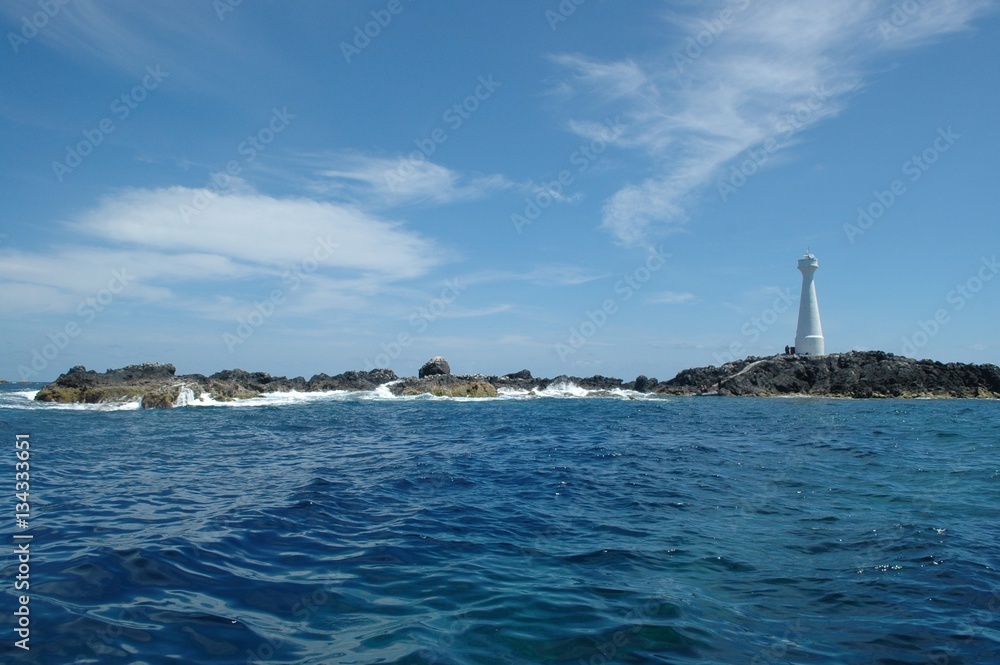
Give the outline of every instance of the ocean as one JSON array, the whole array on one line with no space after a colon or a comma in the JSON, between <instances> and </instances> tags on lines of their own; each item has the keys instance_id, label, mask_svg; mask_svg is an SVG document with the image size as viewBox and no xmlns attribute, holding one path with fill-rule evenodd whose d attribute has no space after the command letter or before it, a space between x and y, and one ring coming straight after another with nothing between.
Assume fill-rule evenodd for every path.
<instances>
[{"instance_id":1,"label":"ocean","mask_svg":"<svg viewBox=\"0 0 1000 665\"><path fill-rule=\"evenodd\" d=\"M1000 402L991 400L860 400L797 398L650 397L624 392L597 395L568 385L539 395L511 394L494 399L396 398L386 392L274 395L232 404L195 403L169 410L35 404L30 398L39 386L0 385L4 485L8 499L0 561L3 584L0 659L3 663L196 663L201 664L470 663L929 664L1000 664ZM15 528L15 469L17 440L30 440L30 513L25 530ZM28 595L30 651L16 646L22 595ZM21 565L30 567L30 589L14 590ZM21 562L15 544L30 542L30 562Z\"/></svg>"}]
</instances>

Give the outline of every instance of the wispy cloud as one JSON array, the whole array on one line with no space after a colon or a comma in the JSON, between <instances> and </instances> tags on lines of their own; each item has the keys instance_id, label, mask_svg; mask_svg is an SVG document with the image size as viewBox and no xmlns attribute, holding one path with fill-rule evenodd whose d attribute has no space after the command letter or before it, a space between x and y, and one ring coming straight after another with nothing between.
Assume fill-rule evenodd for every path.
<instances>
[{"instance_id":1,"label":"wispy cloud","mask_svg":"<svg viewBox=\"0 0 1000 665\"><path fill-rule=\"evenodd\" d=\"M191 251L215 254L260 266L281 267L306 258L320 245L329 256L322 261L327 266L378 273L398 278L410 277L424 273L434 262L431 243L412 232L404 230L401 224L384 220L355 207L301 198L282 198L247 192L217 194L183 187L132 189L102 199L99 205L69 225L73 230L114 243L166 251ZM180 212L182 206L190 206L199 193L210 199L205 209L185 222Z\"/></svg>"},{"instance_id":2,"label":"wispy cloud","mask_svg":"<svg viewBox=\"0 0 1000 665\"><path fill-rule=\"evenodd\" d=\"M695 294L688 292L679 292L665 291L659 293L653 294L651 298L652 302L662 304L682 304L692 302L696 299Z\"/></svg>"},{"instance_id":3,"label":"wispy cloud","mask_svg":"<svg viewBox=\"0 0 1000 665\"><path fill-rule=\"evenodd\" d=\"M356 152L341 152L335 154L301 157L300 162L315 173L303 186L313 194L345 201L353 201L377 208L388 208L416 204L447 204L455 202L481 199L516 186L500 174L475 174L467 175L428 160L422 156L404 155L393 157L378 157Z\"/></svg>"},{"instance_id":4,"label":"wispy cloud","mask_svg":"<svg viewBox=\"0 0 1000 665\"><path fill-rule=\"evenodd\" d=\"M996 5L995 0L945 0L940 2L894 3L888 8L884 7L876 25L878 36L887 48L910 48L936 41L942 37L950 34L969 30L973 21L984 14L993 10Z\"/></svg>"},{"instance_id":5,"label":"wispy cloud","mask_svg":"<svg viewBox=\"0 0 1000 665\"><path fill-rule=\"evenodd\" d=\"M862 84L867 70L883 51L920 45L938 37L968 28L973 20L994 7L994 1L921 3L918 11L888 34L883 23L891 20L895 5L888 0L845 0L834 3L787 3L780 0L762 0L755 2L714 2L697 15L668 18L679 30L659 54L610 62L579 55L559 55L553 60L568 72L556 92L595 102L601 114L620 113L629 130L617 144L646 152L655 173L641 182L626 185L604 203L603 225L626 245L646 243L650 234L674 231L684 224L705 191L738 156L772 138L783 147L792 144L796 133L841 112L849 100L849 93ZM569 127L584 137L592 123L574 118ZM729 21L716 24L716 33L708 33L705 21L716 20L727 7ZM710 36L694 49L685 50L700 33ZM796 118L791 130L787 127L789 114Z\"/></svg>"},{"instance_id":6,"label":"wispy cloud","mask_svg":"<svg viewBox=\"0 0 1000 665\"><path fill-rule=\"evenodd\" d=\"M591 270L571 265L552 265L521 272L513 271L484 271L461 277L462 284L478 285L490 283L519 282L528 281L540 286L553 287L574 286L609 277L609 273L597 273Z\"/></svg>"},{"instance_id":7,"label":"wispy cloud","mask_svg":"<svg viewBox=\"0 0 1000 665\"><path fill-rule=\"evenodd\" d=\"M132 277L121 297L148 301L174 299L174 304L196 311L213 293L233 291L233 283L262 279L276 287L290 271L300 276L287 281L309 283L312 301L317 309L344 302L346 298L356 301L389 284L420 277L444 261L448 251L393 221L383 219L356 207L299 198L279 198L245 190L222 193L179 187L152 189L130 189L105 197L94 207L66 223L65 229L80 242L30 251L0 248L0 303L28 311L67 311L106 285L112 270L125 270ZM197 195L208 197L209 203L186 224L179 208L191 205ZM204 298L189 297L197 291L204 291ZM176 296L176 291L188 293L188 298Z\"/></svg>"},{"instance_id":8,"label":"wispy cloud","mask_svg":"<svg viewBox=\"0 0 1000 665\"><path fill-rule=\"evenodd\" d=\"M441 316L443 318L460 319L477 318L508 312L514 309L514 306L510 304L501 304L497 305L473 309L456 307L445 311Z\"/></svg>"},{"instance_id":9,"label":"wispy cloud","mask_svg":"<svg viewBox=\"0 0 1000 665\"><path fill-rule=\"evenodd\" d=\"M37 0L8 0L0 4L0 14L19 32L26 16L29 20L46 7L52 16L22 50L45 48L61 55L75 67L102 69L130 78L141 74L147 65L162 65L171 75L170 90L188 89L228 105L242 105L260 88L259 80L249 87L231 72L259 59L282 73L285 82L310 85L301 68L294 63L287 49L273 37L273 31L255 30L246 23L231 19L219 20L218 7L228 7L241 14L262 13L262 3L196 2L171 3L169 7L123 0L55 0L41 3Z\"/></svg>"}]
</instances>

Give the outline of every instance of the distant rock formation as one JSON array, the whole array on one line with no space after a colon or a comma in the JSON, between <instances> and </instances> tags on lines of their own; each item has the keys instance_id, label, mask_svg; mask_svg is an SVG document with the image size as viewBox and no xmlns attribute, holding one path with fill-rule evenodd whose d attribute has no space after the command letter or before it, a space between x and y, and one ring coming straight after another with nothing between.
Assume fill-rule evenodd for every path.
<instances>
[{"instance_id":1,"label":"distant rock formation","mask_svg":"<svg viewBox=\"0 0 1000 665\"><path fill-rule=\"evenodd\" d=\"M497 388L485 377L477 375L465 375L457 376L449 374L436 374L415 378L406 378L394 383L389 386L389 390L395 395L410 395L429 394L438 396L459 397L495 397L498 393Z\"/></svg>"},{"instance_id":2,"label":"distant rock formation","mask_svg":"<svg viewBox=\"0 0 1000 665\"><path fill-rule=\"evenodd\" d=\"M451 375L451 369L449 364L442 356L435 356L421 367L418 372L418 378L422 379L430 376L443 375Z\"/></svg>"},{"instance_id":3,"label":"distant rock formation","mask_svg":"<svg viewBox=\"0 0 1000 665\"><path fill-rule=\"evenodd\" d=\"M819 356L781 355L762 358L750 357L718 367L713 366L684 370L673 379L657 386L656 392L662 394L696 394L715 391L720 395L755 396L802 395L863 398L882 397L1000 397L1000 368L993 364L978 365L917 360L879 351L869 351Z\"/></svg>"},{"instance_id":4,"label":"distant rock formation","mask_svg":"<svg viewBox=\"0 0 1000 665\"><path fill-rule=\"evenodd\" d=\"M655 378L651 379L643 375L639 375L633 383L632 389L638 392L651 392L651 389L656 386L657 381Z\"/></svg>"},{"instance_id":5,"label":"distant rock formation","mask_svg":"<svg viewBox=\"0 0 1000 665\"><path fill-rule=\"evenodd\" d=\"M145 407L164 407L169 400L171 406L184 385L175 379L175 367L171 364L145 363L99 373L79 365L75 366L39 391L34 398L38 401L69 403L98 403L142 400Z\"/></svg>"},{"instance_id":6,"label":"distant rock formation","mask_svg":"<svg viewBox=\"0 0 1000 665\"><path fill-rule=\"evenodd\" d=\"M663 395L779 396L798 395L864 398L881 397L967 397L1000 398L1000 368L991 364L978 365L917 360L877 351L816 356L780 355L762 358L752 357L722 365L687 369L665 383L641 374L632 383L600 375L584 378L561 375L552 379L536 378L527 370L501 376L452 375L447 361L437 356L422 367L418 377L399 378L392 370L351 371L336 375L318 374L309 379L273 377L266 373L227 370L208 376L197 374L176 376L173 364L141 364L99 373L77 365L40 390L34 399L41 401L86 403L140 401L142 408L166 408L174 405L185 388L197 395L205 394L218 401L257 397L266 392L309 391L369 391L385 385L395 395L426 394L455 397L493 397L501 391L539 391L571 384L590 391L605 392L628 390Z\"/></svg>"},{"instance_id":7,"label":"distant rock formation","mask_svg":"<svg viewBox=\"0 0 1000 665\"><path fill-rule=\"evenodd\" d=\"M382 385L398 379L397 375L390 369L375 369L367 372L361 371L350 371L331 377L322 373L314 376L305 384L305 391L332 391L336 390L357 391L366 391L373 390Z\"/></svg>"},{"instance_id":8,"label":"distant rock formation","mask_svg":"<svg viewBox=\"0 0 1000 665\"><path fill-rule=\"evenodd\" d=\"M99 373L81 366L75 366L39 391L34 398L38 401L68 403L91 403L139 401L142 408L170 408L177 402L182 390L189 389L196 395L205 394L218 402L257 397L266 392L356 390L371 390L398 377L391 370L378 369L367 372L349 372L331 377L325 374L316 375L308 382L302 377L291 378L275 377L263 372L250 373L240 369L226 370L207 376L196 374L175 376L176 368L170 364L151 364L147 363Z\"/></svg>"}]
</instances>

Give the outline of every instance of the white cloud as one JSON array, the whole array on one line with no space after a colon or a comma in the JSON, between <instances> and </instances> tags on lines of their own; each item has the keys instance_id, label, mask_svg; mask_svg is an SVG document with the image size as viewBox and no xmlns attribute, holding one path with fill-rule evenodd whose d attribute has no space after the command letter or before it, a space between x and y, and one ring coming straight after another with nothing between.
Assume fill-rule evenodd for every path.
<instances>
[{"instance_id":1,"label":"white cloud","mask_svg":"<svg viewBox=\"0 0 1000 665\"><path fill-rule=\"evenodd\" d=\"M792 144L800 131L842 111L850 93L862 83L867 64L885 50L916 45L967 28L970 22L996 4L991 1L920 3L920 9L887 38L879 28L880 22L890 20L895 5L888 0L843 0L827 3L788 3L781 0L762 0L751 3L716 2L697 16L670 19L681 30L663 52L640 61L635 58L606 62L577 55L562 55L553 59L569 72L557 92L593 99L604 116L610 108L628 128L616 144L646 152L654 166L654 174L641 182L625 185L604 204L602 224L626 245L642 245L651 233L676 230L688 220L690 209L733 160L773 137L782 148ZM706 32L706 21L715 21L727 7L733 18L714 33ZM569 127L586 138L594 121L572 120ZM694 42L703 32L702 43Z\"/></svg>"},{"instance_id":2,"label":"white cloud","mask_svg":"<svg viewBox=\"0 0 1000 665\"><path fill-rule=\"evenodd\" d=\"M883 12L876 26L880 38L884 39L886 46L890 48L909 48L939 39L945 35L968 30L972 21L995 7L995 0L943 0L945 1L912 3L898 2L887 8L883 8ZM917 8L914 12L910 9L915 3Z\"/></svg>"},{"instance_id":3,"label":"white cloud","mask_svg":"<svg viewBox=\"0 0 1000 665\"><path fill-rule=\"evenodd\" d=\"M496 174L467 176L426 159L422 153L416 152L391 158L370 156L357 153L345 153L310 159L319 176L310 182L309 187L314 192L349 200L359 200L369 205L382 208L417 203L445 204L459 201L479 199L515 186L503 176Z\"/></svg>"},{"instance_id":4,"label":"white cloud","mask_svg":"<svg viewBox=\"0 0 1000 665\"><path fill-rule=\"evenodd\" d=\"M442 318L460 319L473 318L478 318L511 311L514 307L510 304L501 304L497 305L475 309L461 308L454 308L444 311L441 315Z\"/></svg>"},{"instance_id":5,"label":"white cloud","mask_svg":"<svg viewBox=\"0 0 1000 665\"><path fill-rule=\"evenodd\" d=\"M665 291L653 295L652 300L654 303L667 304L682 304L691 302L695 300L695 295L689 292L679 292Z\"/></svg>"},{"instance_id":6,"label":"white cloud","mask_svg":"<svg viewBox=\"0 0 1000 665\"><path fill-rule=\"evenodd\" d=\"M461 277L461 283L473 285L491 283L496 283L528 281L541 286L575 286L608 277L609 273L596 273L590 270L570 265L553 265L522 272L498 271L485 271Z\"/></svg>"},{"instance_id":7,"label":"white cloud","mask_svg":"<svg viewBox=\"0 0 1000 665\"><path fill-rule=\"evenodd\" d=\"M378 274L393 279L413 277L424 273L439 261L439 253L431 242L402 228L401 224L382 220L355 207L301 198L279 198L248 192L216 194L209 190L171 187L167 188L129 190L103 199L98 206L69 225L73 230L116 244L167 252L190 252L207 254L258 267L286 268L313 257L325 268L341 268ZM194 207L198 196L204 196L207 204L185 224L181 206Z\"/></svg>"},{"instance_id":8,"label":"white cloud","mask_svg":"<svg viewBox=\"0 0 1000 665\"><path fill-rule=\"evenodd\" d=\"M147 302L172 300L172 305L203 314L219 305L218 294L234 290L235 281L263 280L271 286L257 295L253 288L248 298L261 297L277 286L292 291L302 284L298 302L286 309L319 311L349 305L357 307L388 284L422 276L446 259L446 252L432 242L394 222L376 217L356 207L299 198L276 198L244 189L223 194L181 187L128 190L103 198L97 206L67 223L67 230L83 241L34 252L0 248L0 305L13 311L64 312L75 310L81 301L106 289L116 270L127 276L127 283L115 299ZM199 195L207 202L186 224L180 207L193 205ZM284 279L291 271L299 276L294 282ZM231 307L240 308L239 299Z\"/></svg>"},{"instance_id":9,"label":"white cloud","mask_svg":"<svg viewBox=\"0 0 1000 665\"><path fill-rule=\"evenodd\" d=\"M147 65L162 65L171 74L178 73L169 86L192 86L207 94L222 95L224 90L231 94L231 88L218 85L219 77L224 75L227 66L246 63L270 47L266 41L257 39L250 43L234 30L232 24L217 20L215 6L195 3L177 3L166 8L124 0L57 0L41 3L37 0L10 0L0 4L0 15L5 15L20 31L24 17L33 17L47 6L50 17L32 39L58 51L77 62L93 60L132 76L141 73ZM266 59L271 62L281 59L283 54L270 49ZM206 57L206 48L212 53Z\"/></svg>"}]
</instances>

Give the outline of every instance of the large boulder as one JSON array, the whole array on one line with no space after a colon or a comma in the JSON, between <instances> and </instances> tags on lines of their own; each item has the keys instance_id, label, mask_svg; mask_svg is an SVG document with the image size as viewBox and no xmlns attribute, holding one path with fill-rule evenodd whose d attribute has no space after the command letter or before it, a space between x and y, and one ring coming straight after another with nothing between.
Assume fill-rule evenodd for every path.
<instances>
[{"instance_id":1,"label":"large boulder","mask_svg":"<svg viewBox=\"0 0 1000 665\"><path fill-rule=\"evenodd\" d=\"M633 383L633 390L637 392L652 392L657 384L657 380L654 378L650 378L644 375L638 375Z\"/></svg>"},{"instance_id":2,"label":"large boulder","mask_svg":"<svg viewBox=\"0 0 1000 665\"><path fill-rule=\"evenodd\" d=\"M451 371L449 363L442 356L435 356L421 367L418 373L418 378L425 378L430 376L443 375L450 375Z\"/></svg>"}]
</instances>

